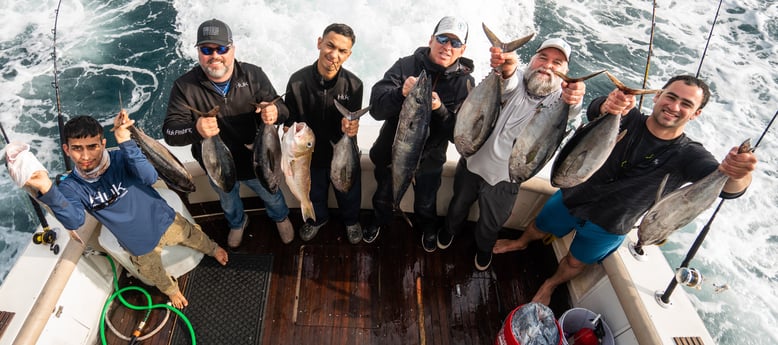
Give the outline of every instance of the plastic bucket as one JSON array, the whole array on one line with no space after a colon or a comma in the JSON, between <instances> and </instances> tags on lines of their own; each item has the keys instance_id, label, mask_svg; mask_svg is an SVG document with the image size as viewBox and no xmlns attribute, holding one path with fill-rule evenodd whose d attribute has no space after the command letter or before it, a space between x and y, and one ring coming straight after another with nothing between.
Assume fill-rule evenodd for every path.
<instances>
[{"instance_id":1,"label":"plastic bucket","mask_svg":"<svg viewBox=\"0 0 778 345\"><path fill-rule=\"evenodd\" d=\"M563 338L560 324L554 317L553 311L545 305L538 303L529 303L516 308L508 315L498 333L494 343L496 345L559 345L563 344Z\"/></svg>"},{"instance_id":2,"label":"plastic bucket","mask_svg":"<svg viewBox=\"0 0 778 345\"><path fill-rule=\"evenodd\" d=\"M560 317L559 322L562 328L564 345L569 345L569 342L576 333L583 328L595 329L594 328L593 320L597 317L597 314L585 308L574 308L567 311ZM615 343L613 335L608 325L603 319L602 322L603 328L605 333L600 342L601 345L614 345Z\"/></svg>"}]
</instances>

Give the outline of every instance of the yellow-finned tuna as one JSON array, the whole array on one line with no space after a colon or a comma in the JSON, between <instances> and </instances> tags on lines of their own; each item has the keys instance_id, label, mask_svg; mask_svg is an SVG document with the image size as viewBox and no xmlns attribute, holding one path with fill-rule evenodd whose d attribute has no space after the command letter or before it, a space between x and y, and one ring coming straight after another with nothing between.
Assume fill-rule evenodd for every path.
<instances>
[{"instance_id":1,"label":"yellow-finned tuna","mask_svg":"<svg viewBox=\"0 0 778 345\"><path fill-rule=\"evenodd\" d=\"M295 121L283 136L281 146L282 157L281 158L281 168L284 174L286 182L292 193L300 202L300 206L303 220L312 219L315 223L316 219L315 213L310 198L311 181L310 174L310 170L311 160L315 144L315 137L313 132L304 122L296 123Z\"/></svg>"}]
</instances>

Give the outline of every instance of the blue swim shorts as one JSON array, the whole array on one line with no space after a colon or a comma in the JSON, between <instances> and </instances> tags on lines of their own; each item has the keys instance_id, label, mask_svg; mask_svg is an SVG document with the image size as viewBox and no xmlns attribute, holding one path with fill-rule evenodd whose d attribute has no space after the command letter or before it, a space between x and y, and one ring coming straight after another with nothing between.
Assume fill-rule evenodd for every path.
<instances>
[{"instance_id":1,"label":"blue swim shorts","mask_svg":"<svg viewBox=\"0 0 778 345\"><path fill-rule=\"evenodd\" d=\"M599 226L589 221L573 216L564 204L561 191L557 191L545 204L535 221L536 227L543 232L551 233L560 239L572 231L576 230L570 249L570 254L576 259L584 263L589 264L601 261L620 246L626 235L619 235L611 233Z\"/></svg>"}]
</instances>

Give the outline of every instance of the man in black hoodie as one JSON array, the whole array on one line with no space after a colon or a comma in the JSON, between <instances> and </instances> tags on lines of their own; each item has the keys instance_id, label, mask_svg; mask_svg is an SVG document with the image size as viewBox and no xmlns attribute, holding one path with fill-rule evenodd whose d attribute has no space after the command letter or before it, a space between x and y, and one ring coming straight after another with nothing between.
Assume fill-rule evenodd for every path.
<instances>
[{"instance_id":1,"label":"man in black hoodie","mask_svg":"<svg viewBox=\"0 0 778 345\"><path fill-rule=\"evenodd\" d=\"M391 161L391 149L399 121L399 114L404 100L416 82L416 78L423 69L432 81L432 113L428 138L424 146L420 163L414 178L414 226L423 231L422 242L424 249L429 252L434 251L436 247L437 216L436 211L436 194L441 182L442 167L445 162L448 143L452 138L456 114L468 93L468 85L474 85L472 60L462 57L465 50L468 33L468 24L458 17L444 17L437 24L429 41L428 47L420 47L412 55L401 58L386 72L383 78L373 86L370 99L371 114L375 119L384 121L378 137L370 151L370 157L375 166L374 172L377 183L377 189L372 199L375 218L363 233L363 241L372 243L392 219L393 203L390 165Z\"/></svg>"},{"instance_id":2,"label":"man in black hoodie","mask_svg":"<svg viewBox=\"0 0 778 345\"><path fill-rule=\"evenodd\" d=\"M349 121L335 108L334 101L336 100L347 109L354 111L361 109L363 94L363 85L361 80L351 72L341 66L350 57L355 39L354 31L348 25L336 23L326 27L321 37L317 39L318 58L314 63L299 70L290 77L286 90L285 102L288 106L290 115L285 125L291 126L292 122L305 122L314 132L316 139L311 164L311 186L310 195L317 221L304 223L299 231L300 237L303 241L310 241L330 218L327 204L330 181L330 170L333 157L333 145L345 134L353 138L357 135L358 119ZM359 223L359 215L361 199L361 173L357 173L349 191L344 193L335 189L334 193L339 207L341 218L346 227L346 234L350 243L355 244L362 241L362 229Z\"/></svg>"}]
</instances>

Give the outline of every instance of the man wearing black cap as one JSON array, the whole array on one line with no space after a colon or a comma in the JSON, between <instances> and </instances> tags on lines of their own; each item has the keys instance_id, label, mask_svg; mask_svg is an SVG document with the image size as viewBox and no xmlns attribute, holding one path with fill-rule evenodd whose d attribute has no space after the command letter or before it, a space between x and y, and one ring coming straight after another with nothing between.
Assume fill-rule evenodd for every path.
<instances>
[{"instance_id":1,"label":"man wearing black cap","mask_svg":"<svg viewBox=\"0 0 778 345\"><path fill-rule=\"evenodd\" d=\"M290 113L282 100L271 103L278 95L264 72L257 66L235 60L235 46L230 28L222 21L214 19L203 22L198 28L196 45L199 64L175 81L171 91L163 131L165 140L168 144L176 146L192 145L192 155L203 166L200 141L218 134L229 149L234 159L238 182L231 191L223 191L211 182L213 188L220 195L220 202L231 230L227 242L230 247L238 247L248 222L239 193L241 183L255 191L264 202L269 217L276 222L282 241L287 244L293 240L294 231L287 217L289 211L280 188L276 193L272 193L263 187L256 178L253 168L253 153L245 146L253 143L260 121L270 125L284 122ZM204 117L190 109L206 112L218 106L220 110L217 117Z\"/></svg>"},{"instance_id":2,"label":"man wearing black cap","mask_svg":"<svg viewBox=\"0 0 778 345\"><path fill-rule=\"evenodd\" d=\"M435 250L435 236L438 221L436 211L437 191L441 183L442 166L446 161L447 144L452 139L456 113L468 94L468 85L473 85L474 80L471 74L474 68L472 60L462 57L465 50L468 33L468 24L459 17L444 17L438 23L432 33L427 47L420 47L411 55L399 59L372 88L370 100L371 114L376 120L384 121L378 137L370 151L370 157L375 166L374 172L377 183L377 189L372 199L375 216L371 224L365 228L363 240L368 243L373 242L382 230L391 222L393 212L392 180L390 170L392 146L397 128L402 104L423 70L433 80L432 111L428 137L424 145L422 157L414 178L414 227L423 231L422 244L425 250L430 252Z\"/></svg>"},{"instance_id":3,"label":"man wearing black cap","mask_svg":"<svg viewBox=\"0 0 778 345\"><path fill-rule=\"evenodd\" d=\"M524 71L518 71L518 55L514 52L503 53L500 47L490 47L492 67L499 70L504 81L502 96L504 102L492 133L480 149L469 157L460 159L456 169L454 184L454 194L450 203L444 227L438 232L437 247L443 249L448 248L463 224L473 203L478 201L480 214L474 232L477 251L475 258L475 268L482 271L490 266L493 248L498 237L498 233L511 214L520 185L510 181L508 163L514 141L538 109L561 98L566 103L571 105L568 116L577 116L581 109L581 103L585 90L584 82L570 83L563 82L554 72L567 73L571 49L563 39L554 38L544 41L536 51Z\"/></svg>"}]
</instances>

